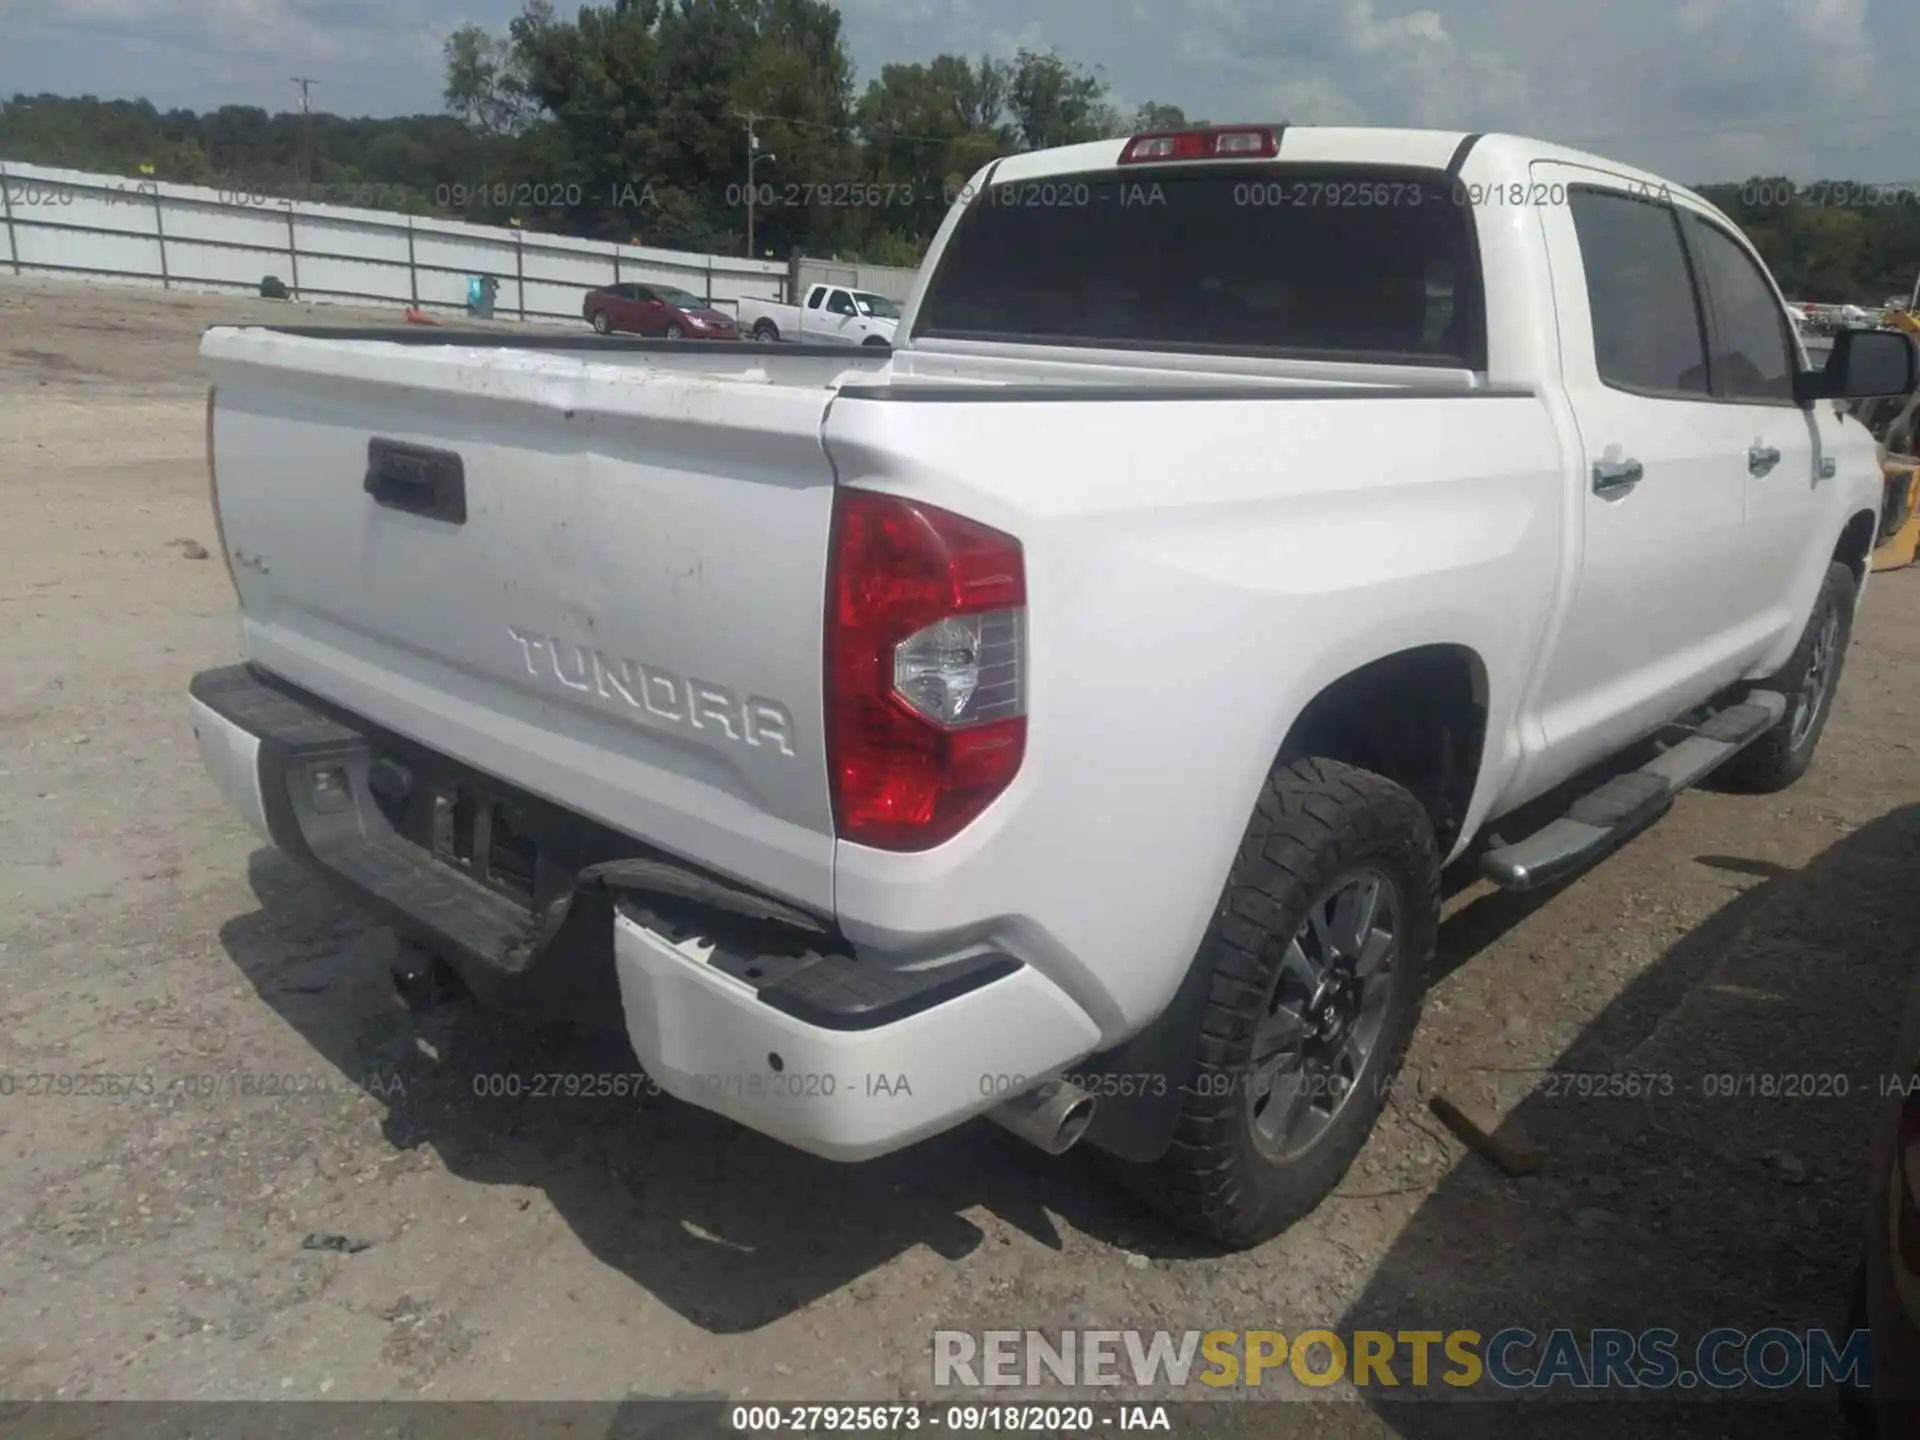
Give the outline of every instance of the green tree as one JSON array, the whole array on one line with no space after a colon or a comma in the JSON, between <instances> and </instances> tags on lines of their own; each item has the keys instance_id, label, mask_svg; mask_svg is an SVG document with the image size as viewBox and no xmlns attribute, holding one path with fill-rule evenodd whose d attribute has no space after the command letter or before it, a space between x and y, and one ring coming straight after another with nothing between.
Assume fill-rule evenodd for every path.
<instances>
[{"instance_id":1,"label":"green tree","mask_svg":"<svg viewBox=\"0 0 1920 1440\"><path fill-rule=\"evenodd\" d=\"M446 73L443 93L447 108L479 132L492 135L513 134L527 127L534 109L517 49L509 36L496 36L477 24L467 23L457 28L444 42L443 51Z\"/></svg>"},{"instance_id":2,"label":"green tree","mask_svg":"<svg viewBox=\"0 0 1920 1440\"><path fill-rule=\"evenodd\" d=\"M1020 148L1008 114L1011 67L983 56L976 64L961 56L942 55L925 64L890 64L870 83L855 109L865 173L883 186L886 214L869 217L871 244L882 244L883 234L930 236L965 183L988 161Z\"/></svg>"},{"instance_id":3,"label":"green tree","mask_svg":"<svg viewBox=\"0 0 1920 1440\"><path fill-rule=\"evenodd\" d=\"M1130 132L1135 134L1154 131L1174 131L1203 126L1205 121L1189 121L1180 106L1147 101L1138 107L1130 123Z\"/></svg>"},{"instance_id":4,"label":"green tree","mask_svg":"<svg viewBox=\"0 0 1920 1440\"><path fill-rule=\"evenodd\" d=\"M1069 144L1125 133L1125 125L1108 100L1108 85L1101 70L1075 66L1051 51L1042 54L1021 48L1013 62L1007 98L1024 148L1036 149Z\"/></svg>"}]
</instances>

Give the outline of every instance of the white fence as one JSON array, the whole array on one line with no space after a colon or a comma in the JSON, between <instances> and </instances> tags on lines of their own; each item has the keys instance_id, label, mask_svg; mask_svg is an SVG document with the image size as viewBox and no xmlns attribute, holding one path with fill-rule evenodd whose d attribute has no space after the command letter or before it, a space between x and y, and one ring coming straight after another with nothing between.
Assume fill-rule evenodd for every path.
<instances>
[{"instance_id":1,"label":"white fence","mask_svg":"<svg viewBox=\"0 0 1920 1440\"><path fill-rule=\"evenodd\" d=\"M784 264L583 240L452 221L19 164L0 163L0 273L45 273L153 283L173 289L257 292L264 276L275 275L300 299L465 310L469 276L491 273L499 282L495 313L504 318L579 319L585 290L622 281L674 284L732 309L740 298L780 299L789 272Z\"/></svg>"}]
</instances>

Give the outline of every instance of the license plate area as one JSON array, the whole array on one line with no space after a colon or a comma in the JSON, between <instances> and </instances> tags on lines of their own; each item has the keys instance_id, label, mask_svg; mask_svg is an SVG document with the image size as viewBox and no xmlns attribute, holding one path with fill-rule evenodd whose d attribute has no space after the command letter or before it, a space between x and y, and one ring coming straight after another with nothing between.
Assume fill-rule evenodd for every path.
<instances>
[{"instance_id":1,"label":"license plate area","mask_svg":"<svg viewBox=\"0 0 1920 1440\"><path fill-rule=\"evenodd\" d=\"M437 859L467 873L471 878L532 908L541 871L541 855L538 843L528 832L520 807L476 787L463 784L443 784L433 794L430 848Z\"/></svg>"}]
</instances>

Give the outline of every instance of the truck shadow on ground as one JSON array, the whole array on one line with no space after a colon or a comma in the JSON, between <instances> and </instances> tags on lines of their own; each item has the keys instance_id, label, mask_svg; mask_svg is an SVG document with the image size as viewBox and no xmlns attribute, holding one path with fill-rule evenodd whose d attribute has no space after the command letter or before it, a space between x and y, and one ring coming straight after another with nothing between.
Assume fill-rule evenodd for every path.
<instances>
[{"instance_id":1,"label":"truck shadow on ground","mask_svg":"<svg viewBox=\"0 0 1920 1440\"><path fill-rule=\"evenodd\" d=\"M1750 891L1678 946L1561 1059L1561 1069L1665 1071L1694 1092L1652 1103L1534 1099L1521 1116L1553 1154L1545 1176L1504 1182L1473 1160L1453 1173L1397 1243L1354 1315L1481 1324L1511 1315L1575 1313L1584 1296L1598 1323L1626 1323L1618 1296L1657 1279L1674 1307L1707 1316L1777 1314L1782 1295L1828 1305L1807 1323L1826 1323L1855 1233L1856 1155L1864 1150L1867 1076L1891 1042L1892 941L1907 964L1899 881L1912 874L1920 806L1858 832L1805 870ZM386 1140L402 1150L428 1144L451 1173L475 1183L538 1188L593 1255L714 1334L752 1331L859 1280L918 1245L958 1262L988 1238L964 1212L976 1207L1049 1247L1062 1246L1053 1215L1101 1241L1162 1258L1218 1253L1148 1213L1110 1184L1091 1156L1051 1161L983 1121L859 1167L823 1162L673 1100L533 1094L543 1075L631 1075L638 1069L623 1040L531 1029L462 1002L418 1016L399 1007L386 976L391 935L273 850L249 863L259 909L222 930L226 950L260 996L346 1078L381 1092ZM1698 1099L1703 1074L1843 1070L1854 1078L1850 1098L1785 1102ZM1544 903L1547 895L1486 897L1451 916L1441 933L1439 972L1455 970ZM1790 1184L1760 1157L1774 1148L1810 1167L1805 1184ZM1680 1294L1664 1281L1664 1251L1680 1253L1698 1293ZM1752 870L1748 861L1720 859L1731 886Z\"/></svg>"},{"instance_id":2,"label":"truck shadow on ground","mask_svg":"<svg viewBox=\"0 0 1920 1440\"><path fill-rule=\"evenodd\" d=\"M224 926L221 938L232 960L264 1000L346 1079L364 1086L385 1103L384 1138L400 1150L428 1144L450 1172L472 1182L539 1189L590 1252L685 1317L718 1334L750 1331L847 1286L919 1245L952 1262L964 1259L988 1238L964 1212L977 1207L1052 1249L1064 1246L1053 1216L1107 1243L1158 1257L1219 1253L1170 1226L1114 1187L1093 1156L1050 1159L982 1120L894 1155L853 1167L821 1161L670 1098L556 1096L548 1076L634 1076L639 1068L623 1038L533 1028L461 1002L416 1015L398 1004L388 976L392 935L274 850L261 850L250 861L249 878L261 908ZM1480 925L1475 944L1490 943L1500 927Z\"/></svg>"},{"instance_id":3,"label":"truck shadow on ground","mask_svg":"<svg viewBox=\"0 0 1920 1440\"><path fill-rule=\"evenodd\" d=\"M1459 1163L1407 1224L1344 1319L1342 1329L1477 1331L1663 1327L1679 1332L1683 1364L1694 1341L1714 1327L1842 1330L1847 1281L1862 1237L1867 1155L1906 993L1920 960L1911 896L1920 873L1920 806L1905 806L1848 835L1797 872L1738 856L1700 855L1693 862L1719 872L1737 894L1620 994L1543 1075L1477 1071L1441 1077L1447 1092L1470 1102L1525 1095L1511 1117L1546 1159L1538 1176L1510 1180L1476 1156ZM1524 1406L1546 1434L1569 1434L1574 1417L1606 1434L1842 1435L1835 1395L1802 1392L1729 1412L1722 1405ZM1363 1392L1398 1433L1419 1439L1514 1432L1515 1406L1439 1403L1455 1393L1435 1383L1425 1404L1380 1388Z\"/></svg>"},{"instance_id":4,"label":"truck shadow on ground","mask_svg":"<svg viewBox=\"0 0 1920 1440\"><path fill-rule=\"evenodd\" d=\"M974 1123L898 1154L853 1167L820 1160L667 1097L568 1096L545 1077L637 1077L639 1068L623 1037L531 1026L460 1001L420 1014L400 1006L388 977L392 935L273 850L252 856L248 875L261 908L224 926L221 939L233 962L267 1003L341 1074L385 1103L384 1138L399 1150L429 1145L449 1172L474 1183L538 1188L591 1253L688 1319L716 1333L748 1332L851 1284L917 1246L960 1261L987 1238L962 1212L976 1205L1054 1248L1062 1244L1050 1214L1064 1214L1116 1243L1147 1244L1160 1227L1081 1164L1052 1161L987 1122Z\"/></svg>"}]
</instances>

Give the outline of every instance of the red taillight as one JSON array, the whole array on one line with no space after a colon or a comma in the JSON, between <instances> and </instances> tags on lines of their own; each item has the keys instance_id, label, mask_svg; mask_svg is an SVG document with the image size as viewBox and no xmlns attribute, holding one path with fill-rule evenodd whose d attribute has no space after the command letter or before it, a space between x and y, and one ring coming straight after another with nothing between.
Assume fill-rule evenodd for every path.
<instances>
[{"instance_id":1,"label":"red taillight","mask_svg":"<svg viewBox=\"0 0 1920 1440\"><path fill-rule=\"evenodd\" d=\"M957 834L1005 790L1022 764L1026 734L1024 558L1017 539L938 508L883 494L841 488L835 493L826 639L826 732L837 832L842 838L883 850L928 850Z\"/></svg>"},{"instance_id":2,"label":"red taillight","mask_svg":"<svg viewBox=\"0 0 1920 1440\"><path fill-rule=\"evenodd\" d=\"M1275 158L1279 152L1278 133L1273 127L1243 126L1142 134L1132 137L1117 163L1128 164L1213 159L1246 159Z\"/></svg>"}]
</instances>

